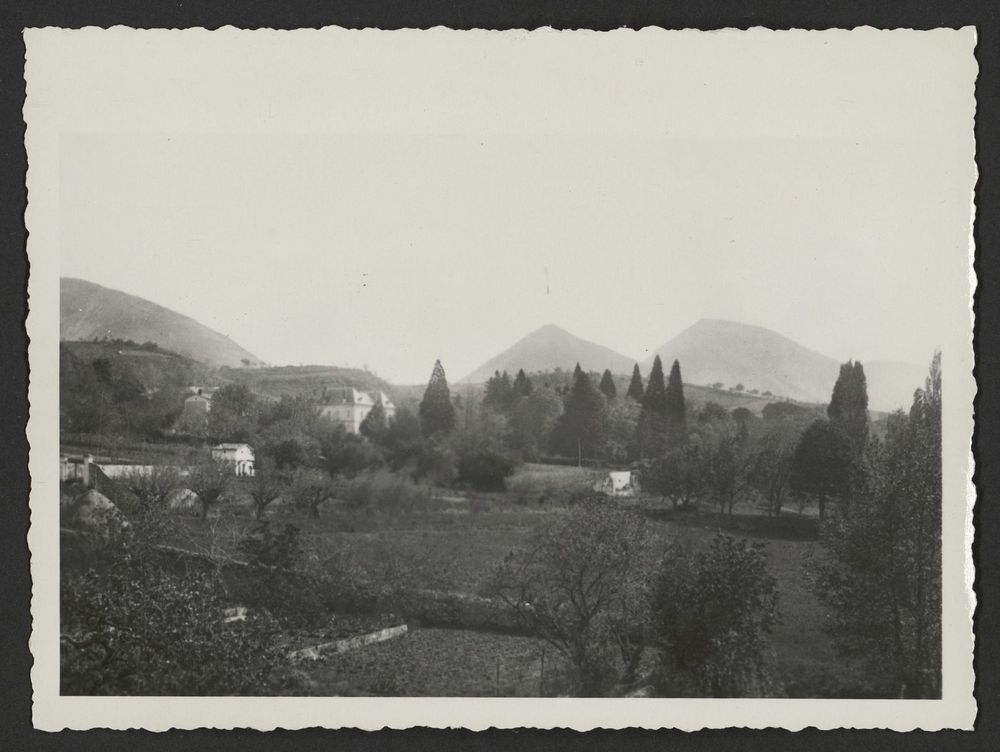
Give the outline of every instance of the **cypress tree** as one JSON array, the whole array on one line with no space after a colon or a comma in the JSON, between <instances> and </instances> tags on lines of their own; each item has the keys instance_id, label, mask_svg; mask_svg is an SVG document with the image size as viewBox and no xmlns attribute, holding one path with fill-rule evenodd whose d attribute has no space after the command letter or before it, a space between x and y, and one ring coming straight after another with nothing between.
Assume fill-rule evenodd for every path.
<instances>
[{"instance_id":1,"label":"cypress tree","mask_svg":"<svg viewBox=\"0 0 1000 752\"><path fill-rule=\"evenodd\" d=\"M657 457L661 455L665 447L666 415L667 410L666 391L661 359L658 354L654 360L643 398L638 427L638 438L641 457Z\"/></svg>"},{"instance_id":2,"label":"cypress tree","mask_svg":"<svg viewBox=\"0 0 1000 752\"><path fill-rule=\"evenodd\" d=\"M626 396L640 403L643 401L644 389L641 375L638 364L635 363L631 379Z\"/></svg>"},{"instance_id":3,"label":"cypress tree","mask_svg":"<svg viewBox=\"0 0 1000 752\"><path fill-rule=\"evenodd\" d=\"M441 363L438 359L435 364L427 387L419 407L419 412L422 432L424 436L450 432L454 428L456 418L445 373Z\"/></svg>"},{"instance_id":4,"label":"cypress tree","mask_svg":"<svg viewBox=\"0 0 1000 752\"><path fill-rule=\"evenodd\" d=\"M604 394L608 401L616 400L617 394L616 386L612 374L608 368L604 372L601 380L599 386L600 391Z\"/></svg>"},{"instance_id":5,"label":"cypress tree","mask_svg":"<svg viewBox=\"0 0 1000 752\"><path fill-rule=\"evenodd\" d=\"M682 378L679 363L676 359L672 365L664 396L665 416L665 439L668 445L675 446L684 442L686 435L686 414Z\"/></svg>"},{"instance_id":6,"label":"cypress tree","mask_svg":"<svg viewBox=\"0 0 1000 752\"><path fill-rule=\"evenodd\" d=\"M862 363L849 361L841 365L839 375L834 387L827 411L827 415L831 423L839 427L850 442L854 456L860 457L867 443L869 432L868 400L866 380Z\"/></svg>"}]
</instances>

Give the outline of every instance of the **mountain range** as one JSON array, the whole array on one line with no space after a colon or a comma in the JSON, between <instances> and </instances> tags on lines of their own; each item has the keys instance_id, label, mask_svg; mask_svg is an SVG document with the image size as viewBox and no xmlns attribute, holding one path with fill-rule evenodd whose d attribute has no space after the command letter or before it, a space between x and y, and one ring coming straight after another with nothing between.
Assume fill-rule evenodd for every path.
<instances>
[{"instance_id":1,"label":"mountain range","mask_svg":"<svg viewBox=\"0 0 1000 752\"><path fill-rule=\"evenodd\" d=\"M260 359L225 336L188 317L139 297L98 285L81 279L63 277L60 281L60 339L64 341L90 341L96 339L111 339L132 340L138 343L153 342L162 348L214 367L227 366L239 368L244 360L256 365Z\"/></svg>"},{"instance_id":2,"label":"mountain range","mask_svg":"<svg viewBox=\"0 0 1000 752\"><path fill-rule=\"evenodd\" d=\"M728 388L738 386L804 402L827 403L839 371L839 361L766 328L729 321L703 318L657 348L639 366L646 379L655 355L660 355L666 371L675 358L680 362L684 383L700 385L722 384ZM106 338L148 342L213 367L260 364L260 359L225 336L188 317L138 297L75 278L61 278L60 336L63 341L87 341ZM578 363L587 371L611 370L614 374L629 375L636 361L608 347L579 337L551 323L532 332L478 367L458 383L483 383L496 371L513 373L522 368L528 373L573 368ZM909 407L914 390L922 386L927 368L913 364L884 360L864 361L871 410L885 411Z\"/></svg>"},{"instance_id":3,"label":"mountain range","mask_svg":"<svg viewBox=\"0 0 1000 752\"><path fill-rule=\"evenodd\" d=\"M614 373L630 373L634 364L633 360L604 346L580 338L557 326L549 324L530 333L499 354L489 360L462 379L460 383L480 383L486 381L497 371L507 371L512 374L522 368L527 372L549 371L558 368L571 371L578 362L584 370L597 371L609 369Z\"/></svg>"},{"instance_id":4,"label":"mountain range","mask_svg":"<svg viewBox=\"0 0 1000 752\"><path fill-rule=\"evenodd\" d=\"M684 380L695 384L711 384L720 382L729 387L742 383L747 390L751 388L800 401L826 403L839 373L840 361L802 345L769 329L725 320L702 319L656 349L642 364L643 373L648 372L655 355L660 355L666 369L675 359L680 362ZM870 408L877 410L889 410L909 406L914 390L921 386L926 369L916 365L893 361L877 360L863 363L867 379Z\"/></svg>"},{"instance_id":5,"label":"mountain range","mask_svg":"<svg viewBox=\"0 0 1000 752\"><path fill-rule=\"evenodd\" d=\"M784 336L766 328L724 320L702 319L654 350L639 366L646 378L656 355L660 355L666 371L675 359L680 362L683 380L688 384L738 386L804 402L825 403L829 398L839 372L840 361L805 347ZM617 374L630 374L635 361L609 348L580 338L557 326L547 325L531 333L469 374L461 381L473 383L485 381L496 371L514 373L522 367L527 373L572 368L579 362L586 371L602 371L606 368ZM922 385L926 369L912 364L881 360L864 363L871 409L882 411L908 407L914 390Z\"/></svg>"}]
</instances>

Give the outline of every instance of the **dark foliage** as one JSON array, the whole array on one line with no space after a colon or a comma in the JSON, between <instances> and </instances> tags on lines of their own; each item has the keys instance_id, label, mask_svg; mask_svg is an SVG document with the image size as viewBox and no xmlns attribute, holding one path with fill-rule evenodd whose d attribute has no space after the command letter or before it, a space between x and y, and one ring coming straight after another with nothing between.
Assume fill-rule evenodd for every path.
<instances>
[{"instance_id":1,"label":"dark foliage","mask_svg":"<svg viewBox=\"0 0 1000 752\"><path fill-rule=\"evenodd\" d=\"M609 369L606 369L603 374L598 388L609 402L615 400L617 396L617 390L614 379Z\"/></svg>"},{"instance_id":2,"label":"dark foliage","mask_svg":"<svg viewBox=\"0 0 1000 752\"><path fill-rule=\"evenodd\" d=\"M435 362L432 374L419 407L420 423L423 436L430 436L449 433L454 428L456 418L455 409L452 403L446 375L440 360Z\"/></svg>"},{"instance_id":3,"label":"dark foliage","mask_svg":"<svg viewBox=\"0 0 1000 752\"><path fill-rule=\"evenodd\" d=\"M767 557L762 543L752 543L719 533L707 549L694 555L680 548L673 548L663 560L656 596L655 619L664 647L661 689L666 695L691 693L715 697L768 696L772 687L764 664L768 636L778 620L776 582L767 572Z\"/></svg>"},{"instance_id":4,"label":"dark foliage","mask_svg":"<svg viewBox=\"0 0 1000 752\"><path fill-rule=\"evenodd\" d=\"M642 379L638 364L635 363L626 396L631 399L637 402L643 402L644 388Z\"/></svg>"},{"instance_id":5,"label":"dark foliage","mask_svg":"<svg viewBox=\"0 0 1000 752\"><path fill-rule=\"evenodd\" d=\"M527 397L533 392L533 386L532 382L523 369L519 369L514 382L513 388L514 392L517 397Z\"/></svg>"},{"instance_id":6,"label":"dark foliage","mask_svg":"<svg viewBox=\"0 0 1000 752\"><path fill-rule=\"evenodd\" d=\"M862 363L849 361L842 364L827 410L827 415L832 424L836 425L848 439L855 457L859 457L864 451L867 444L869 431L868 401L866 380Z\"/></svg>"},{"instance_id":7,"label":"dark foliage","mask_svg":"<svg viewBox=\"0 0 1000 752\"><path fill-rule=\"evenodd\" d=\"M665 432L664 439L667 447L675 447L684 443L687 434L686 417L686 410L682 379L679 362L675 360L672 365L663 400L665 423L664 428Z\"/></svg>"},{"instance_id":8,"label":"dark foliage","mask_svg":"<svg viewBox=\"0 0 1000 752\"><path fill-rule=\"evenodd\" d=\"M374 405L362 422L359 428L360 434L375 444L379 444L383 441L388 430L388 423L384 406L382 403L381 395L379 395Z\"/></svg>"},{"instance_id":9,"label":"dark foliage","mask_svg":"<svg viewBox=\"0 0 1000 752\"><path fill-rule=\"evenodd\" d=\"M564 456L576 456L581 459L602 457L604 453L607 427L607 407L605 398L594 386L589 377L577 364L574 374L573 386L564 403L564 412L558 419L553 433L552 444L555 452Z\"/></svg>"},{"instance_id":10,"label":"dark foliage","mask_svg":"<svg viewBox=\"0 0 1000 752\"><path fill-rule=\"evenodd\" d=\"M843 655L859 663L874 681L880 695L909 698L941 698L941 508L942 502L940 354L936 354L924 389L917 391L909 415L899 412L890 417L886 441L870 443L865 464L868 479L858 503L852 505L850 515L840 517L825 527L823 540L831 558L818 568L817 593L832 610L831 630Z\"/></svg>"},{"instance_id":11,"label":"dark foliage","mask_svg":"<svg viewBox=\"0 0 1000 752\"><path fill-rule=\"evenodd\" d=\"M666 389L661 359L656 355L648 380L642 403L642 407L637 428L637 439L641 458L662 456L666 446Z\"/></svg>"},{"instance_id":12,"label":"dark foliage","mask_svg":"<svg viewBox=\"0 0 1000 752\"><path fill-rule=\"evenodd\" d=\"M851 468L853 463L849 441L839 427L825 420L819 419L811 424L801 437L793 457L790 480L791 488L795 493L813 498L817 501L821 520L826 518L826 503L832 499L844 500L850 488Z\"/></svg>"},{"instance_id":13,"label":"dark foliage","mask_svg":"<svg viewBox=\"0 0 1000 752\"><path fill-rule=\"evenodd\" d=\"M483 446L471 449L462 453L459 458L457 466L458 476L458 481L469 485L475 489L485 491L504 491L506 486L505 481L514 471L515 463L508 453L499 447L493 448Z\"/></svg>"}]
</instances>

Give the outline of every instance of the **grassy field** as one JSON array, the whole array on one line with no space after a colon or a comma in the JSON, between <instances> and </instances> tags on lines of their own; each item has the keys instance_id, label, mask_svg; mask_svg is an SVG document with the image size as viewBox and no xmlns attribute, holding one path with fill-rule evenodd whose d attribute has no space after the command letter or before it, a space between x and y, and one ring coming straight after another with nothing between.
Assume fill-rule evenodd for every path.
<instances>
[{"instance_id":1,"label":"grassy field","mask_svg":"<svg viewBox=\"0 0 1000 752\"><path fill-rule=\"evenodd\" d=\"M310 693L321 695L440 696L505 696L510 697L543 696L553 691L562 672L561 661L552 649L537 638L497 635L478 631L417 628L401 637L330 658L303 669L310 679ZM543 651L545 656L547 680L543 682L542 671Z\"/></svg>"},{"instance_id":2,"label":"grassy field","mask_svg":"<svg viewBox=\"0 0 1000 752\"><path fill-rule=\"evenodd\" d=\"M376 578L409 577L421 587L481 594L499 562L537 529L570 508L561 500L573 490L592 482L595 473L586 469L529 465L522 467L512 486L532 489L531 493L481 494L445 494L423 512L358 511L336 503L326 505L318 521L291 507L275 509L272 520L294 524L301 529L302 544L314 561L339 559ZM831 637L824 630L826 616L808 581L809 561L820 554L815 518L793 512L775 521L747 508L730 519L709 509L677 513L656 501L625 502L644 510L650 531L664 543L684 543L696 549L720 531L765 541L769 570L777 581L781 622L773 631L770 664L780 684L792 696L838 695L849 691L857 679L847 674L836 655ZM540 648L536 640L455 630L418 629L404 639L364 649L308 670L322 693L373 692L408 694L488 695L495 693L496 660L502 664L502 692L518 694L535 692ZM256 524L248 506L232 506L215 519L184 518L179 544L206 551L234 553L236 542ZM552 495L538 504L539 488Z\"/></svg>"}]
</instances>

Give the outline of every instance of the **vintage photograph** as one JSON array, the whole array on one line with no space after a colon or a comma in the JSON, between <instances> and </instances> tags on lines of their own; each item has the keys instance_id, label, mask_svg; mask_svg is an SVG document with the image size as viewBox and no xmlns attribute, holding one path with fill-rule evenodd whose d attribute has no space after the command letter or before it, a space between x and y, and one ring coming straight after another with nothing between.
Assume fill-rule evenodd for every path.
<instances>
[{"instance_id":1,"label":"vintage photograph","mask_svg":"<svg viewBox=\"0 0 1000 752\"><path fill-rule=\"evenodd\" d=\"M775 713L741 725L787 725L782 712L806 706L810 725L959 726L972 722L971 437L975 31L611 32L154 31L29 29L28 92L32 515L37 719L89 707L100 726L147 698L218 707L267 726L277 708L363 707L419 711L423 698L533 698L534 713L600 698L593 720L649 710L653 725L685 725L675 713L718 700L776 700ZM724 726L756 714L746 710L698 724ZM360 725L347 713L318 723Z\"/></svg>"}]
</instances>

